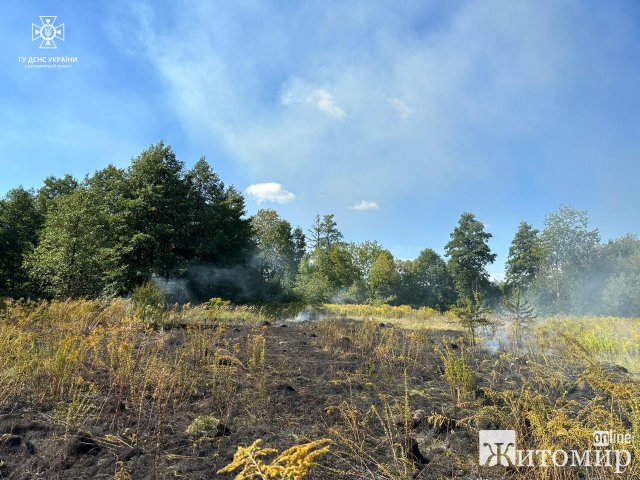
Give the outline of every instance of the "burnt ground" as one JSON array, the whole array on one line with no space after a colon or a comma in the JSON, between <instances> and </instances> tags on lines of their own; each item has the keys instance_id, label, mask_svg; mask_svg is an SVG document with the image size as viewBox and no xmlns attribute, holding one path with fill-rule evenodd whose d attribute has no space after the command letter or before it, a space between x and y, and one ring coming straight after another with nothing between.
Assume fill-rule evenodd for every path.
<instances>
[{"instance_id":1,"label":"burnt ground","mask_svg":"<svg viewBox=\"0 0 640 480\"><path fill-rule=\"evenodd\" d=\"M15 402L0 409L0 479L150 479L181 478L196 479L233 478L233 474L216 475L216 471L230 462L238 445L248 445L260 437L266 446L282 449L314 439L333 438L332 452L322 458L310 478L326 479L341 478L505 478L514 472L477 469L477 430L504 427L497 416L478 414L480 410L505 407L486 397L486 387L517 388L525 371L527 362L514 356L506 359L481 351L472 351L454 331L429 331L409 334L389 325L375 323L364 328L358 323L326 321L263 324L258 326L241 323L214 327L222 330L209 350L220 348L237 355L209 356L224 374L215 385L195 378L193 390L176 402L169 401L161 419L140 420L148 413L137 411L122 398L115 406L110 395L87 418L79 429L58 421L54 405ZM439 353L447 349L455 356L465 350L466 360L474 372L473 388L455 405ZM589 387L570 374L561 389L571 386L574 401L585 402L595 394ZM247 338L264 335L266 363L252 362L247 353ZM157 334L164 348L177 348L185 343L186 330L178 328ZM195 418L212 414L218 421L196 435L186 431Z\"/></svg>"}]
</instances>

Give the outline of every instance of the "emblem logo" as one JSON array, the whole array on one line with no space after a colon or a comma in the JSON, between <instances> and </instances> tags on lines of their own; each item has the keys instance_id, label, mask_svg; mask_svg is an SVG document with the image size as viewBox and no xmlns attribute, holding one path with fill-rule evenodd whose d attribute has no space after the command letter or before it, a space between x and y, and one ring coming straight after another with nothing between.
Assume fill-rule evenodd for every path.
<instances>
[{"instance_id":1,"label":"emblem logo","mask_svg":"<svg viewBox=\"0 0 640 480\"><path fill-rule=\"evenodd\" d=\"M40 16L41 25L32 24L32 42L38 39L42 40L39 48L49 48L53 49L57 48L55 41L56 39L64 41L64 23L56 26L55 23L58 16Z\"/></svg>"}]
</instances>

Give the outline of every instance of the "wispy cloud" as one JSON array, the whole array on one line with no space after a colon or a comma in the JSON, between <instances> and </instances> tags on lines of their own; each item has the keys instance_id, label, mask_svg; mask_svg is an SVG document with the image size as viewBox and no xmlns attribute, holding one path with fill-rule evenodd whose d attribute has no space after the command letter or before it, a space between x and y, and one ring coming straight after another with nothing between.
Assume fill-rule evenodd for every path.
<instances>
[{"instance_id":1,"label":"wispy cloud","mask_svg":"<svg viewBox=\"0 0 640 480\"><path fill-rule=\"evenodd\" d=\"M588 158L593 166L611 150L621 153L615 141L638 137L630 121L614 132L602 126L620 119L620 106L634 90L631 81L638 65L628 53L637 45L637 27L629 8L595 10L589 2L551 0L432 2L355 1L357 8L346 8L338 2L286 2L286 6L260 2L213 2L194 0L167 11L148 1L148 11L131 11L124 0L119 0L130 21L117 16L111 24L126 42L132 32L139 32L135 61L146 60L157 69L157 84L165 86L161 103L172 109L191 143L218 151L223 163L231 165L248 178L273 178L309 193L310 202L296 202L296 211L337 211L370 194L372 185L383 186L375 196L398 227L412 233L415 228L406 212L425 211L446 223L461 211L498 205L526 203L516 193L525 182L536 198L551 202L562 201L556 191L579 198L582 192L556 188L583 171L585 181L601 181L572 159ZM434 230L420 238L441 242L441 232ZM558 159L562 159L561 174L546 179L544 172L558 170ZM618 92L609 98L601 92ZM486 199L468 205L472 198Z\"/></svg>"},{"instance_id":2,"label":"wispy cloud","mask_svg":"<svg viewBox=\"0 0 640 480\"><path fill-rule=\"evenodd\" d=\"M288 203L295 199L295 195L292 193L284 189L280 183L270 182L266 183L252 184L246 190L247 194L253 198L256 199L259 205L265 202L270 202L282 204Z\"/></svg>"},{"instance_id":3,"label":"wispy cloud","mask_svg":"<svg viewBox=\"0 0 640 480\"><path fill-rule=\"evenodd\" d=\"M415 110L407 105L403 100L396 98L389 98L389 102L399 115L403 119L407 119L415 113Z\"/></svg>"},{"instance_id":4,"label":"wispy cloud","mask_svg":"<svg viewBox=\"0 0 640 480\"><path fill-rule=\"evenodd\" d=\"M330 194L338 206L354 195L354 177L363 185L383 182L398 186L384 194L391 196L420 191L426 180L437 186L430 194L458 182L473 160L474 167L489 172L513 157L497 158L479 145L488 138L526 135L547 121L550 95L559 79L567 79L566 52L573 45L563 41L563 15L552 4L541 10L535 2L507 3L489 0L487 4L464 3L443 13L448 20L433 32L405 31L403 24L416 13L409 5L400 9L391 2L384 8L370 8L363 2L356 13L341 9L339 22L323 3L304 2L287 14L269 7L231 4L213 7L207 2L194 2L191 7L174 12L168 29L148 28L144 31L145 51L168 85L167 101L175 107L179 119L193 138L213 137L231 158L242 162L254 178L277 169L285 182L312 182L313 186ZM371 22L380 23L383 41L358 42L357 54L343 45L355 38L368 38ZM158 23L164 17L157 11L141 15L140 28ZM238 17L253 22L252 34L248 36ZM350 25L349 36L338 26ZM209 18L216 18L217 28L211 28ZM397 122L397 116L413 121ZM388 115L390 106L398 116ZM491 75L477 75L488 69ZM523 101L532 108L521 108ZM508 50L495 45L509 45Z\"/></svg>"},{"instance_id":5,"label":"wispy cloud","mask_svg":"<svg viewBox=\"0 0 640 480\"><path fill-rule=\"evenodd\" d=\"M323 89L318 89L311 93L312 100L320 110L333 117L339 119L346 117L346 112L342 108L335 104L333 97L331 93Z\"/></svg>"},{"instance_id":6,"label":"wispy cloud","mask_svg":"<svg viewBox=\"0 0 640 480\"><path fill-rule=\"evenodd\" d=\"M312 105L329 116L336 119L344 119L347 115L344 109L337 105L331 92L324 88L317 88L307 91L301 91L302 87L298 85L295 89L288 90L283 94L282 99L283 105L291 105L297 103L306 103Z\"/></svg>"},{"instance_id":7,"label":"wispy cloud","mask_svg":"<svg viewBox=\"0 0 640 480\"><path fill-rule=\"evenodd\" d=\"M362 201L350 207L349 208L353 210L363 211L370 210L375 210L379 209L379 204L378 206L377 202L373 201L362 200Z\"/></svg>"}]
</instances>

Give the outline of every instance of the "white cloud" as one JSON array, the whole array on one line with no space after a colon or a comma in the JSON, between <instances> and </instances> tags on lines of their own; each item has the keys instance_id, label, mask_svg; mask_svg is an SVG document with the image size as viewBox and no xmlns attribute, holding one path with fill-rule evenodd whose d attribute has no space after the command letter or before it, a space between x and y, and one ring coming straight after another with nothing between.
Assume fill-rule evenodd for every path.
<instances>
[{"instance_id":1,"label":"white cloud","mask_svg":"<svg viewBox=\"0 0 640 480\"><path fill-rule=\"evenodd\" d=\"M335 104L333 97L330 92L323 89L318 89L311 93L311 97L316 104L317 107L322 111L335 118L340 119L346 117L346 112L342 108Z\"/></svg>"},{"instance_id":2,"label":"white cloud","mask_svg":"<svg viewBox=\"0 0 640 480\"><path fill-rule=\"evenodd\" d=\"M292 193L284 189L280 183L269 182L267 183L251 184L246 190L248 195L256 199L259 205L265 202L271 202L285 204L290 202L295 199L295 195Z\"/></svg>"},{"instance_id":3,"label":"white cloud","mask_svg":"<svg viewBox=\"0 0 640 480\"><path fill-rule=\"evenodd\" d=\"M362 200L362 201L350 207L349 208L353 210L365 211L366 210L375 210L379 209L379 204L378 206L377 202L373 201Z\"/></svg>"},{"instance_id":4,"label":"white cloud","mask_svg":"<svg viewBox=\"0 0 640 480\"><path fill-rule=\"evenodd\" d=\"M313 105L318 109L334 119L343 119L347 115L344 109L337 105L331 92L324 88L317 88L306 86L296 81L293 87L284 93L281 100L283 104L288 106L298 103L305 103Z\"/></svg>"},{"instance_id":5,"label":"white cloud","mask_svg":"<svg viewBox=\"0 0 640 480\"><path fill-rule=\"evenodd\" d=\"M398 114L402 119L407 119L415 113L415 110L406 104L403 100L396 98L389 98L389 102L394 108Z\"/></svg>"}]
</instances>

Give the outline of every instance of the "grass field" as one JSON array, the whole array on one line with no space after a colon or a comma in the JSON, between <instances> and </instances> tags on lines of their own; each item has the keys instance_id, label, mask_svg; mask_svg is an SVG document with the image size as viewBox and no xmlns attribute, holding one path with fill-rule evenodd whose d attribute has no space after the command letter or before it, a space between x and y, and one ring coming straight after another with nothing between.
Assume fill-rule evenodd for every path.
<instances>
[{"instance_id":1,"label":"grass field","mask_svg":"<svg viewBox=\"0 0 640 480\"><path fill-rule=\"evenodd\" d=\"M636 458L620 475L608 468L513 468L477 466L479 429L514 429L523 448L552 449L589 449L594 429L633 433L632 451L640 446L639 320L612 318L544 318L533 325L522 346L511 345L506 324L496 351L470 346L452 315L400 307L324 305L322 318L310 321L283 321L259 308L232 306L220 300L197 306L155 307L126 300L80 301L4 302L0 310L0 478L161 478L228 478L403 479L472 478L575 479L640 478L640 465ZM483 333L482 341L491 340L491 331Z\"/></svg>"},{"instance_id":2,"label":"grass field","mask_svg":"<svg viewBox=\"0 0 640 480\"><path fill-rule=\"evenodd\" d=\"M552 317L541 323L540 330L542 334L564 336L565 340L576 342L584 351L587 356L593 360L619 365L640 376L640 319L608 317L570 317L558 318Z\"/></svg>"}]
</instances>

